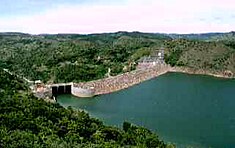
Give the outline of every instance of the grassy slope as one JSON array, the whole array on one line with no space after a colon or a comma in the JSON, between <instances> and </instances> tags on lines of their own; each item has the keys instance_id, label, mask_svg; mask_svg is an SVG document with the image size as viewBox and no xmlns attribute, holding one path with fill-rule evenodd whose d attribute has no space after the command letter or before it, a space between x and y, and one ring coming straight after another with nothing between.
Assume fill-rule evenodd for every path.
<instances>
[{"instance_id":1,"label":"grassy slope","mask_svg":"<svg viewBox=\"0 0 235 148\"><path fill-rule=\"evenodd\" d=\"M191 41L183 39L177 39L166 43L166 53L168 56L167 62L173 65L184 66L197 69L202 69L212 71L222 71L229 70L235 73L235 49L229 46L228 46L222 42L212 42L196 41Z\"/></svg>"}]
</instances>

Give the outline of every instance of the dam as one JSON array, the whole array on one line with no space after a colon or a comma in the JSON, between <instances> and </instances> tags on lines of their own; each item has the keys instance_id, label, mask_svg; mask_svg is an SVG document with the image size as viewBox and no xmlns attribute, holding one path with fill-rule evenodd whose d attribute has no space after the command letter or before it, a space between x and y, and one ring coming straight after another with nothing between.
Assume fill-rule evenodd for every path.
<instances>
[{"instance_id":1,"label":"dam","mask_svg":"<svg viewBox=\"0 0 235 148\"><path fill-rule=\"evenodd\" d=\"M87 88L86 86L86 88L78 86L75 85L77 84L70 82L72 83L61 83L49 85L47 85L48 91L51 91L52 96L56 97L57 96L63 94L71 94L78 97L93 97L95 94L93 89L91 88Z\"/></svg>"},{"instance_id":2,"label":"dam","mask_svg":"<svg viewBox=\"0 0 235 148\"><path fill-rule=\"evenodd\" d=\"M158 65L145 68L137 69L133 71L127 72L116 76L112 76L97 80L87 82L73 83L74 82L67 83L49 84L44 86L38 85L39 87L36 88L37 92L41 92L44 93L48 92L52 94L51 99L53 95L54 96L57 96L61 94L71 94L77 97L94 97L92 96L107 94L122 90L130 87L145 81L148 80L152 79L160 75L162 75L168 72L180 72L194 74L204 74L211 75L216 77L233 78L233 75L226 75L226 73L214 73L214 74L207 71L200 71L185 68L175 67L171 67L170 65L164 64L158 64ZM40 89L40 87L42 87L45 89Z\"/></svg>"},{"instance_id":3,"label":"dam","mask_svg":"<svg viewBox=\"0 0 235 148\"><path fill-rule=\"evenodd\" d=\"M60 84L54 84L49 87L51 87L52 95L55 96L62 94L71 94L71 92L72 84L68 83L62 83Z\"/></svg>"},{"instance_id":4,"label":"dam","mask_svg":"<svg viewBox=\"0 0 235 148\"><path fill-rule=\"evenodd\" d=\"M121 90L140 83L147 80L151 79L155 77L163 74L169 71L171 68L170 66L165 64L161 64L161 65L154 66L150 68L143 69L139 69L129 72L115 76L111 76L106 78L101 79L87 82L73 83L74 82L67 83L47 84L43 84L39 81L41 83L36 83L35 87L34 89L37 94L37 96L42 96L38 98L43 98L43 96L48 98L52 98L62 94L71 94L77 97L92 97L96 95L99 95L106 94Z\"/></svg>"},{"instance_id":5,"label":"dam","mask_svg":"<svg viewBox=\"0 0 235 148\"><path fill-rule=\"evenodd\" d=\"M92 97L96 95L99 95L106 94L118 91L140 83L147 80L151 79L155 77L163 74L169 71L171 67L164 62L164 49L160 49L155 52L154 55L146 57L142 57L138 62L138 64L137 69L132 71L121 74L114 76L109 76L102 79L87 82L73 83L74 82L68 83L50 84L46 85L41 89L40 90L42 93L46 91L50 93L51 95L52 93L51 98L61 94L71 94L78 97ZM36 90L42 86L38 85L39 87L36 86ZM44 96L46 95L42 95L40 96ZM38 92L40 91L35 91Z\"/></svg>"}]
</instances>

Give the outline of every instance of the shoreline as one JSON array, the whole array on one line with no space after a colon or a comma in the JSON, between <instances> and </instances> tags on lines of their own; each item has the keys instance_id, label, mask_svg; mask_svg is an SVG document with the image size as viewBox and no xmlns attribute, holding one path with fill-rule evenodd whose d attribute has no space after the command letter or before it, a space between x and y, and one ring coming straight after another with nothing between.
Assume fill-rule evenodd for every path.
<instances>
[{"instance_id":1,"label":"shoreline","mask_svg":"<svg viewBox=\"0 0 235 148\"><path fill-rule=\"evenodd\" d=\"M125 73L115 76L97 80L92 81L84 83L79 83L74 85L77 85L74 87L77 87L94 88L95 92L94 93L95 96L100 95L112 93L121 90L126 89L132 86L140 83L153 78L160 75L167 73L171 67L168 65L167 65L163 64L165 65L160 65L146 69L140 69Z\"/></svg>"},{"instance_id":2,"label":"shoreline","mask_svg":"<svg viewBox=\"0 0 235 148\"><path fill-rule=\"evenodd\" d=\"M213 73L209 71L192 69L193 68L179 67L172 67L168 65L164 64L156 66L149 68L143 69L139 69L129 72L125 73L115 76L97 80L92 81L88 82L75 84L76 86L74 87L79 87L94 88L95 92L94 91L94 96L108 94L122 90L133 86L139 84L143 82L157 77L167 73L170 72L174 72L190 74L201 75L206 75L221 78L230 79L235 78L232 73L232 76L228 76L224 73L220 72L217 72Z\"/></svg>"},{"instance_id":3,"label":"shoreline","mask_svg":"<svg viewBox=\"0 0 235 148\"><path fill-rule=\"evenodd\" d=\"M113 93L118 91L123 90L151 79L155 78L164 74L172 72L175 73L182 73L194 75L205 75L219 78L228 79L235 79L235 75L231 72L228 76L226 71L224 72L212 72L208 70L201 70L184 67L172 67L169 65L165 64L161 64L156 66L142 69L139 69L118 75L105 78L91 81L87 82L75 83L70 82L72 83L55 84L53 85L59 85L55 87L64 87L65 84L67 84L71 86L71 94L76 97L82 98L87 97L89 98L95 96ZM51 85L45 85L47 86L36 88L33 92L37 98L43 98L45 97L49 98L53 97L53 93ZM57 101L54 98L53 101Z\"/></svg>"},{"instance_id":4,"label":"shoreline","mask_svg":"<svg viewBox=\"0 0 235 148\"><path fill-rule=\"evenodd\" d=\"M218 78L229 79L234 79L235 77L234 73L232 76L228 76L221 72L216 72L214 73L210 71L202 70L198 70L190 68L184 67L172 67L170 71L167 72L176 72L188 74L193 75L203 75L210 76Z\"/></svg>"}]
</instances>

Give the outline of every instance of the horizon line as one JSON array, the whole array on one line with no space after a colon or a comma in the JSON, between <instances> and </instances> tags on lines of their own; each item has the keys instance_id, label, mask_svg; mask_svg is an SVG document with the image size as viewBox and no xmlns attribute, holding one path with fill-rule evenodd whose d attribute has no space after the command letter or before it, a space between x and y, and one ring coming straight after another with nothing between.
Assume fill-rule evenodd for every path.
<instances>
[{"instance_id":1,"label":"horizon line","mask_svg":"<svg viewBox=\"0 0 235 148\"><path fill-rule=\"evenodd\" d=\"M88 35L103 34L107 34L124 33L138 33L155 34L164 34L168 35L173 34L183 35L194 34L205 34L222 33L231 33L235 32L235 30L230 30L232 31L218 31L202 32L198 32L182 33L178 33L174 32L170 33L160 32L153 32L131 31L121 31L105 32L101 32L85 33L80 33L76 32L72 33L71 31L71 33L67 32L68 33L64 32L54 33L33 33L23 32L11 31L1 32L0 30L0 34L8 34L6 33L13 34L20 34L37 35Z\"/></svg>"}]
</instances>

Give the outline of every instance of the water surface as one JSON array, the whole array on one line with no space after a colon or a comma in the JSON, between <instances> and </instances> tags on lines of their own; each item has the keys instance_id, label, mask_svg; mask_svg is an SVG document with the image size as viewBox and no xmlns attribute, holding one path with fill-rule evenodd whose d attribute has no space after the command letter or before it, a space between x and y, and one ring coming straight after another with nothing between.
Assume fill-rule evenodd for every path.
<instances>
[{"instance_id":1,"label":"water surface","mask_svg":"<svg viewBox=\"0 0 235 148\"><path fill-rule=\"evenodd\" d=\"M235 147L235 80L216 78L208 76L196 75L191 75L179 73L168 73L153 79L121 91L106 95L98 96L90 99L86 98L77 98L70 95L63 95L58 97L58 101L63 107L71 106L75 108L85 109L93 116L99 118L107 124L114 125L121 127L123 122L124 121L128 121L148 128L156 132L163 140L175 143L180 147L185 147L189 146L198 147Z\"/></svg>"}]
</instances>

